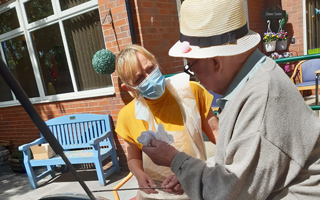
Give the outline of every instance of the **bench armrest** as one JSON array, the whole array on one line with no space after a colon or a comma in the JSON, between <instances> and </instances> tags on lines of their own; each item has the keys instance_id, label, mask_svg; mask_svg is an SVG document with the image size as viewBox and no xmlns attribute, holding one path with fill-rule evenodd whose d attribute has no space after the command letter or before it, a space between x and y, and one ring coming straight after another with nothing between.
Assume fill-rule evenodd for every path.
<instances>
[{"instance_id":1,"label":"bench armrest","mask_svg":"<svg viewBox=\"0 0 320 200\"><path fill-rule=\"evenodd\" d=\"M104 140L109 137L110 137L111 133L111 131L109 131L104 133L98 138L93 139L88 142L90 145L95 145L102 141L103 140Z\"/></svg>"},{"instance_id":2,"label":"bench armrest","mask_svg":"<svg viewBox=\"0 0 320 200\"><path fill-rule=\"evenodd\" d=\"M23 151L27 150L32 146L39 144L41 144L45 142L45 138L38 138L38 139L30 143L22 145L18 147L19 151Z\"/></svg>"}]
</instances>

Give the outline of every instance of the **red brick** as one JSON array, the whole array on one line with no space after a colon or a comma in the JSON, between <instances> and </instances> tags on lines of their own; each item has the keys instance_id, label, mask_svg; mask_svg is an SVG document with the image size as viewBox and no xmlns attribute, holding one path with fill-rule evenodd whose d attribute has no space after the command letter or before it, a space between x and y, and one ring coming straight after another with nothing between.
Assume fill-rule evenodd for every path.
<instances>
[{"instance_id":1,"label":"red brick","mask_svg":"<svg viewBox=\"0 0 320 200\"><path fill-rule=\"evenodd\" d=\"M122 5L117 7L111 8L111 11L112 15L118 13L125 11L124 8L126 8Z\"/></svg>"}]
</instances>

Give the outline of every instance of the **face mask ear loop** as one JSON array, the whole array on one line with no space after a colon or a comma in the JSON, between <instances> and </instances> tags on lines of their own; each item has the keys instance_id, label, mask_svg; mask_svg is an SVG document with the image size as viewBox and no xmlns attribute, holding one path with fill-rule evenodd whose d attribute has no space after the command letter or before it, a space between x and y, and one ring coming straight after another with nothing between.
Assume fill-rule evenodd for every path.
<instances>
[{"instance_id":1,"label":"face mask ear loop","mask_svg":"<svg viewBox=\"0 0 320 200\"><path fill-rule=\"evenodd\" d=\"M141 94L139 94L141 93L136 90L138 89L136 89L132 87L130 87L134 90L132 91L131 92L135 94L137 100L139 98Z\"/></svg>"},{"instance_id":2,"label":"face mask ear loop","mask_svg":"<svg viewBox=\"0 0 320 200\"><path fill-rule=\"evenodd\" d=\"M136 96L137 100L139 98L141 94L135 90L134 92Z\"/></svg>"},{"instance_id":3,"label":"face mask ear loop","mask_svg":"<svg viewBox=\"0 0 320 200\"><path fill-rule=\"evenodd\" d=\"M127 84L126 85L126 86L131 88L132 89L134 90L128 91L131 96L137 98L138 99L140 95L139 91L138 93L137 90L137 89ZM136 96L133 95L134 93L135 95Z\"/></svg>"}]
</instances>

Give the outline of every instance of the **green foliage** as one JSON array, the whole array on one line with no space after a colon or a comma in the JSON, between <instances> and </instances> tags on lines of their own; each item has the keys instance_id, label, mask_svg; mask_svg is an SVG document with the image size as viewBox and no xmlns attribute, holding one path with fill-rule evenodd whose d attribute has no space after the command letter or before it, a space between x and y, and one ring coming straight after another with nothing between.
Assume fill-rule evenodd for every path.
<instances>
[{"instance_id":1,"label":"green foliage","mask_svg":"<svg viewBox=\"0 0 320 200\"><path fill-rule=\"evenodd\" d=\"M112 74L115 70L115 61L116 57L111 51L104 49L97 51L93 57L92 62L93 67L98 74Z\"/></svg>"},{"instance_id":2,"label":"green foliage","mask_svg":"<svg viewBox=\"0 0 320 200\"><path fill-rule=\"evenodd\" d=\"M19 160L23 160L23 153L20 151L17 150L12 153L12 158L19 159Z\"/></svg>"},{"instance_id":3,"label":"green foliage","mask_svg":"<svg viewBox=\"0 0 320 200\"><path fill-rule=\"evenodd\" d=\"M281 22L280 24L283 28L285 25L288 21L288 18L289 16L287 12L285 18L283 18L282 17Z\"/></svg>"}]
</instances>

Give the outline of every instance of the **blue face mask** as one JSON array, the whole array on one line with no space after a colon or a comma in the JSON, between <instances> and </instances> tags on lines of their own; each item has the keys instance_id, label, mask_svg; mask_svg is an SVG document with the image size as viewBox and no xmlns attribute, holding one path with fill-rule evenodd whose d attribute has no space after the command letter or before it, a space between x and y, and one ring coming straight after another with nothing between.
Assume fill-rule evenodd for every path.
<instances>
[{"instance_id":1,"label":"blue face mask","mask_svg":"<svg viewBox=\"0 0 320 200\"><path fill-rule=\"evenodd\" d=\"M165 79L163 75L161 73L158 66L138 85L139 86L133 88L139 91L139 92L142 96L143 97L153 100L160 98L164 93L165 89Z\"/></svg>"}]
</instances>

